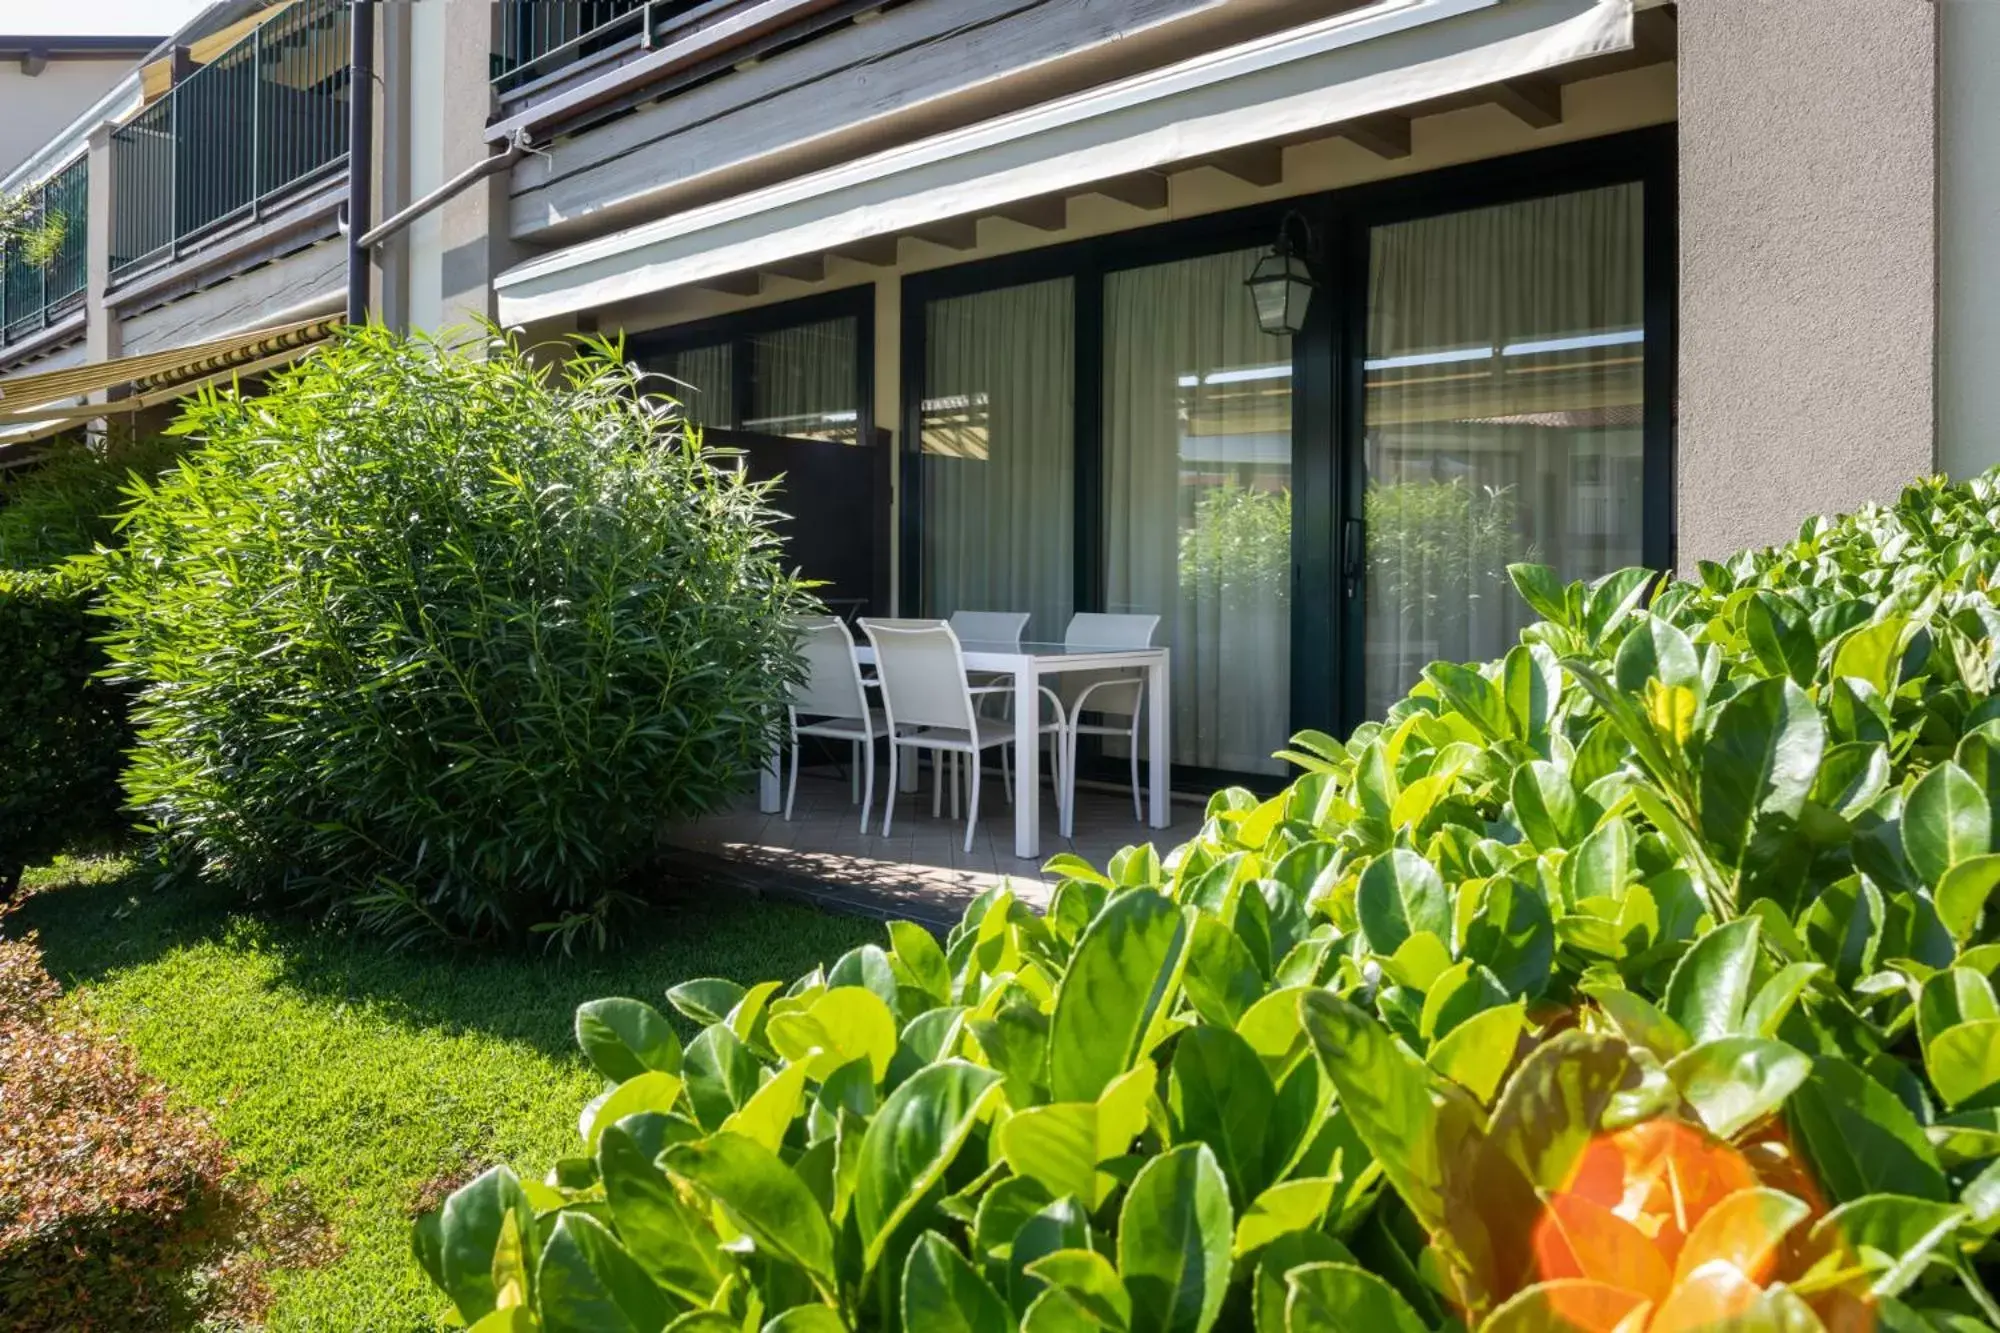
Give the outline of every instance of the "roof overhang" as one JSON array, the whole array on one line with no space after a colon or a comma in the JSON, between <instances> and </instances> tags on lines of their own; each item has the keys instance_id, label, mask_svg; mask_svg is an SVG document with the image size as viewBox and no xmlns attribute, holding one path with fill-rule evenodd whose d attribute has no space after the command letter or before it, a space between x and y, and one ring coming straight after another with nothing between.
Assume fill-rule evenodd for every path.
<instances>
[{"instance_id":1,"label":"roof overhang","mask_svg":"<svg viewBox=\"0 0 2000 1333\"><path fill-rule=\"evenodd\" d=\"M1382 0L1375 4L1186 60L1173 65L576 245L516 266L495 279L499 318L506 323L527 323L593 309L932 224L1268 141L1297 138L1347 122L1632 48L1633 0Z\"/></svg>"}]
</instances>

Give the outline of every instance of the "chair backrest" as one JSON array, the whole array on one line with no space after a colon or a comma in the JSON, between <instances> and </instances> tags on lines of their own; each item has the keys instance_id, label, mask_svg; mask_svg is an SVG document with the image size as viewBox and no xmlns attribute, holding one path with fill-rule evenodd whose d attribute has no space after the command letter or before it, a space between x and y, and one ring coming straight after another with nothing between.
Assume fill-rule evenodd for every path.
<instances>
[{"instance_id":1,"label":"chair backrest","mask_svg":"<svg viewBox=\"0 0 2000 1333\"><path fill-rule=\"evenodd\" d=\"M1155 614L1076 613L1070 620L1065 633L1065 645L1073 647L1120 648L1150 647L1161 616Z\"/></svg>"},{"instance_id":2,"label":"chair backrest","mask_svg":"<svg viewBox=\"0 0 2000 1333\"><path fill-rule=\"evenodd\" d=\"M961 611L953 612L949 623L961 642L970 642L981 645L1018 648L1030 616L1025 612Z\"/></svg>"},{"instance_id":3,"label":"chair backrest","mask_svg":"<svg viewBox=\"0 0 2000 1333\"><path fill-rule=\"evenodd\" d=\"M959 640L948 625L940 624L918 627L901 627L866 618L861 623L876 651L876 672L881 684L885 711L892 726L947 727L970 731L974 728L974 705L968 688Z\"/></svg>"},{"instance_id":4,"label":"chair backrest","mask_svg":"<svg viewBox=\"0 0 2000 1333\"><path fill-rule=\"evenodd\" d=\"M868 711L850 634L844 622L836 617L812 617L797 621L800 638L800 649L808 670L804 680L793 686L790 703L797 714L844 718L866 718Z\"/></svg>"}]
</instances>

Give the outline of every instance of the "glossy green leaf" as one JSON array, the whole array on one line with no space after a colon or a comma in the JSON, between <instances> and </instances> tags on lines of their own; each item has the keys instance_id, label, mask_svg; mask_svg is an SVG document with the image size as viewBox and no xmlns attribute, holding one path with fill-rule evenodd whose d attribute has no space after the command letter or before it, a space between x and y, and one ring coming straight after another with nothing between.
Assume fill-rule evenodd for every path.
<instances>
[{"instance_id":1,"label":"glossy green leaf","mask_svg":"<svg viewBox=\"0 0 2000 1333\"><path fill-rule=\"evenodd\" d=\"M726 1024L718 1022L704 1029L685 1049L682 1070L688 1102L698 1123L711 1132L750 1100L759 1089L761 1067L753 1054Z\"/></svg>"},{"instance_id":2,"label":"glossy green leaf","mask_svg":"<svg viewBox=\"0 0 2000 1333\"><path fill-rule=\"evenodd\" d=\"M1586 836L1597 817L1587 798L1576 791L1567 774L1553 763L1536 760L1515 769L1509 793L1517 822L1534 846L1540 850L1574 847Z\"/></svg>"},{"instance_id":3,"label":"glossy green leaf","mask_svg":"<svg viewBox=\"0 0 2000 1333\"><path fill-rule=\"evenodd\" d=\"M1050 1043L1050 1091L1056 1101L1092 1101L1117 1076L1132 1068L1152 1038L1178 987L1192 929L1193 912L1150 890L1136 890L1115 896L1084 934L1057 993Z\"/></svg>"},{"instance_id":4,"label":"glossy green leaf","mask_svg":"<svg viewBox=\"0 0 2000 1333\"><path fill-rule=\"evenodd\" d=\"M781 1151L790 1128L805 1106L805 1093L808 1071L805 1065L788 1065L766 1081L739 1109L724 1120L721 1129L750 1138L774 1154Z\"/></svg>"},{"instance_id":5,"label":"glossy green leaf","mask_svg":"<svg viewBox=\"0 0 2000 1333\"><path fill-rule=\"evenodd\" d=\"M1414 933L1427 932L1445 939L1451 935L1450 903L1438 872L1427 860L1413 852L1398 848L1372 861L1360 875L1356 903L1363 934L1373 953L1392 955Z\"/></svg>"},{"instance_id":6,"label":"glossy green leaf","mask_svg":"<svg viewBox=\"0 0 2000 1333\"><path fill-rule=\"evenodd\" d=\"M1585 1279L1560 1279L1525 1288L1495 1310L1479 1327L1479 1333L1610 1333L1614 1330L1643 1329L1621 1321L1644 1318L1636 1313L1648 1304L1644 1296L1621 1287Z\"/></svg>"},{"instance_id":7,"label":"glossy green leaf","mask_svg":"<svg viewBox=\"0 0 2000 1333\"><path fill-rule=\"evenodd\" d=\"M1548 901L1537 891L1502 875L1489 880L1465 932L1464 955L1488 968L1511 995L1537 997L1547 984L1553 964L1556 940L1554 924Z\"/></svg>"},{"instance_id":8,"label":"glossy green leaf","mask_svg":"<svg viewBox=\"0 0 2000 1333\"><path fill-rule=\"evenodd\" d=\"M1773 1037L1814 978L1826 970L1823 964L1801 962L1788 964L1766 980L1757 990L1745 1010L1740 1028L1744 1035L1755 1037ZM1768 938L1768 932L1760 928L1760 938Z\"/></svg>"},{"instance_id":9,"label":"glossy green leaf","mask_svg":"<svg viewBox=\"0 0 2000 1333\"><path fill-rule=\"evenodd\" d=\"M1641 694L1648 679L1656 679L1669 686L1688 686L1699 694L1705 692L1695 648L1685 633L1667 621L1643 613L1622 640L1615 658L1615 680L1620 689Z\"/></svg>"},{"instance_id":10,"label":"glossy green leaf","mask_svg":"<svg viewBox=\"0 0 2000 1333\"><path fill-rule=\"evenodd\" d=\"M1760 1037L1731 1036L1704 1042L1674 1060L1666 1069L1672 1082L1711 1132L1726 1140L1775 1113L1810 1073L1812 1059L1782 1042Z\"/></svg>"},{"instance_id":11,"label":"glossy green leaf","mask_svg":"<svg viewBox=\"0 0 2000 1333\"><path fill-rule=\"evenodd\" d=\"M1756 962L1760 923L1757 917L1744 917L1700 937L1676 965L1665 990L1664 1010L1697 1044L1741 1032Z\"/></svg>"},{"instance_id":12,"label":"glossy green leaf","mask_svg":"<svg viewBox=\"0 0 2000 1333\"><path fill-rule=\"evenodd\" d=\"M821 1080L852 1060L867 1058L878 1082L884 1077L897 1046L898 1030L891 1006L873 991L860 985L831 988L815 998L805 1010L772 1014L767 1027L768 1040L784 1059L803 1064L812 1079Z\"/></svg>"},{"instance_id":13,"label":"glossy green leaf","mask_svg":"<svg viewBox=\"0 0 2000 1333\"><path fill-rule=\"evenodd\" d=\"M1620 986L1608 984L1588 984L1581 988L1586 995L1595 1000L1620 1034L1633 1045L1645 1049L1661 1061L1671 1060L1693 1046L1693 1040L1682 1026L1644 998Z\"/></svg>"},{"instance_id":14,"label":"glossy green leaf","mask_svg":"<svg viewBox=\"0 0 2000 1333\"><path fill-rule=\"evenodd\" d=\"M869 1124L862 1140L854 1202L864 1248L864 1267L873 1269L897 1224L924 1201L932 1187L939 1182L979 1120L999 1092L1000 1074L956 1059L927 1067L893 1092Z\"/></svg>"},{"instance_id":15,"label":"glossy green leaf","mask_svg":"<svg viewBox=\"0 0 2000 1333\"><path fill-rule=\"evenodd\" d=\"M1939 1033L1925 1046L1924 1061L1932 1082L1947 1105L1955 1108L2000 1084L2000 1018L1988 1018L1952 1026Z\"/></svg>"},{"instance_id":16,"label":"glossy green leaf","mask_svg":"<svg viewBox=\"0 0 2000 1333\"><path fill-rule=\"evenodd\" d=\"M1890 1194L1877 1194L1845 1204L1816 1221L1807 1239L1808 1252L1824 1256L1838 1272L1866 1274L1865 1289L1872 1300L1898 1296L1922 1274L1925 1265L1970 1217L1970 1210L1962 1205Z\"/></svg>"},{"instance_id":17,"label":"glossy green leaf","mask_svg":"<svg viewBox=\"0 0 2000 1333\"><path fill-rule=\"evenodd\" d=\"M1565 585L1553 569L1545 565L1529 563L1516 563L1507 565L1507 573L1516 590L1539 616L1554 623L1575 628L1568 619Z\"/></svg>"},{"instance_id":18,"label":"glossy green leaf","mask_svg":"<svg viewBox=\"0 0 2000 1333\"><path fill-rule=\"evenodd\" d=\"M576 1039L589 1060L608 1079L619 1083L652 1070L679 1075L682 1063L682 1045L668 1020L653 1007L635 999L614 998L589 1001L577 1007L575 1018Z\"/></svg>"},{"instance_id":19,"label":"glossy green leaf","mask_svg":"<svg viewBox=\"0 0 2000 1333\"><path fill-rule=\"evenodd\" d=\"M1132 1333L1207 1333L1219 1316L1229 1280L1233 1222L1226 1179L1205 1143L1175 1147L1149 1161L1133 1180L1119 1215L1118 1266L1132 1301Z\"/></svg>"},{"instance_id":20,"label":"glossy green leaf","mask_svg":"<svg viewBox=\"0 0 2000 1333\"><path fill-rule=\"evenodd\" d=\"M1744 629L1750 648L1766 672L1774 676L1788 676L1802 687L1813 683L1817 666L1818 648L1804 612L1789 600L1767 591L1757 591L1744 605Z\"/></svg>"},{"instance_id":21,"label":"glossy green leaf","mask_svg":"<svg viewBox=\"0 0 2000 1333\"><path fill-rule=\"evenodd\" d=\"M1004 1301L979 1272L944 1238L934 1231L924 1233L911 1250L905 1263L901 1288L902 1327L912 1333L935 1330L939 1333L1013 1333L1015 1319Z\"/></svg>"},{"instance_id":22,"label":"glossy green leaf","mask_svg":"<svg viewBox=\"0 0 2000 1333\"><path fill-rule=\"evenodd\" d=\"M1972 938L1980 925L1986 905L1995 887L2000 885L2000 853L1981 853L1955 862L1943 873L1935 888L1935 904L1938 917L1956 942L1964 944Z\"/></svg>"},{"instance_id":23,"label":"glossy green leaf","mask_svg":"<svg viewBox=\"0 0 2000 1333\"><path fill-rule=\"evenodd\" d=\"M1798 818L1816 775L1825 742L1824 726L1809 696L1788 677L1752 683L1722 706L1708 735L1697 780L1700 832L1726 865L1741 869L1755 862L1754 843L1759 834L1782 828Z\"/></svg>"},{"instance_id":24,"label":"glossy green leaf","mask_svg":"<svg viewBox=\"0 0 2000 1333\"><path fill-rule=\"evenodd\" d=\"M1355 1257L1345 1246L1322 1231L1291 1231L1279 1235L1259 1253L1252 1277L1251 1300L1255 1333L1286 1333L1286 1308L1292 1293L1286 1275L1310 1263L1332 1262L1355 1263Z\"/></svg>"},{"instance_id":25,"label":"glossy green leaf","mask_svg":"<svg viewBox=\"0 0 2000 1333\"><path fill-rule=\"evenodd\" d=\"M569 1211L561 1215L542 1252L537 1280L537 1306L545 1333L649 1333L662 1328L675 1312L673 1304L624 1249L611 1231L585 1213Z\"/></svg>"},{"instance_id":26,"label":"glossy green leaf","mask_svg":"<svg viewBox=\"0 0 2000 1333\"><path fill-rule=\"evenodd\" d=\"M1590 1142L1602 1131L1604 1116L1618 1094L1636 1080L1637 1071L1628 1047L1616 1038L1571 1030L1538 1046L1509 1080L1495 1106L1488 1133L1493 1146L1514 1162L1529 1182L1544 1191L1568 1188L1575 1165Z\"/></svg>"},{"instance_id":27,"label":"glossy green leaf","mask_svg":"<svg viewBox=\"0 0 2000 1333\"><path fill-rule=\"evenodd\" d=\"M1196 919L1183 982L1190 1003L1208 1024L1233 1028L1244 1012L1265 993L1265 982L1251 953L1228 925L1206 913Z\"/></svg>"},{"instance_id":28,"label":"glossy green leaf","mask_svg":"<svg viewBox=\"0 0 2000 1333\"><path fill-rule=\"evenodd\" d=\"M684 1201L639 1142L620 1124L607 1127L600 1138L598 1153L606 1200L624 1248L655 1282L691 1303L702 1304L711 1299L733 1266L723 1254L706 1219Z\"/></svg>"},{"instance_id":29,"label":"glossy green leaf","mask_svg":"<svg viewBox=\"0 0 2000 1333\"><path fill-rule=\"evenodd\" d=\"M1987 795L1956 762L1947 761L1932 768L1911 788L1900 822L1903 848L1910 865L1927 885L1936 890L1952 867L1993 850L1992 817Z\"/></svg>"},{"instance_id":30,"label":"glossy green leaf","mask_svg":"<svg viewBox=\"0 0 2000 1333\"><path fill-rule=\"evenodd\" d=\"M1007 1259L1007 1299L1014 1310L1024 1313L1036 1301L1045 1289L1044 1281L1027 1271L1041 1259L1066 1250L1090 1248L1093 1242L1089 1216L1082 1202L1074 1197L1064 1197L1048 1203L1023 1222L1013 1236Z\"/></svg>"},{"instance_id":31,"label":"glossy green leaf","mask_svg":"<svg viewBox=\"0 0 2000 1333\"><path fill-rule=\"evenodd\" d=\"M949 1003L952 997L951 974L945 955L932 934L922 926L907 921L893 921L888 926L895 958L902 964L919 987L938 1004Z\"/></svg>"},{"instance_id":32,"label":"glossy green leaf","mask_svg":"<svg viewBox=\"0 0 2000 1333\"><path fill-rule=\"evenodd\" d=\"M1027 1273L1051 1287L1087 1321L1081 1326L1087 1329L1123 1330L1131 1327L1131 1300L1118 1274L1105 1256L1091 1249L1059 1250L1037 1258L1027 1266ZM1037 1327L1032 1315L1023 1321L1023 1333L1029 1333Z\"/></svg>"},{"instance_id":33,"label":"glossy green leaf","mask_svg":"<svg viewBox=\"0 0 2000 1333\"><path fill-rule=\"evenodd\" d=\"M735 982L718 978L702 978L681 983L669 988L665 995L674 1007L694 1022L706 1026L724 1021L745 996L745 988Z\"/></svg>"},{"instance_id":34,"label":"glossy green leaf","mask_svg":"<svg viewBox=\"0 0 2000 1333\"><path fill-rule=\"evenodd\" d=\"M1423 1321L1395 1289L1377 1275L1360 1268L1340 1263L1311 1263L1292 1270L1286 1277L1291 1290L1286 1312L1286 1326L1290 1333L1429 1333Z\"/></svg>"},{"instance_id":35,"label":"glossy green leaf","mask_svg":"<svg viewBox=\"0 0 2000 1333\"><path fill-rule=\"evenodd\" d=\"M1199 1026L1183 1032L1176 1041L1169 1079L1169 1110L1176 1129L1175 1143L1200 1142L1208 1144L1228 1181L1232 1199L1245 1205L1270 1183L1267 1177L1267 1142L1274 1116L1276 1090L1259 1057L1244 1039L1228 1029Z\"/></svg>"},{"instance_id":36,"label":"glossy green leaf","mask_svg":"<svg viewBox=\"0 0 2000 1333\"><path fill-rule=\"evenodd\" d=\"M1786 1111L1798 1142L1812 1162L1819 1185L1834 1201L1849 1202L1876 1193L1896 1193L1931 1199L1948 1198L1945 1177L1920 1126L1901 1100L1855 1065L1833 1056L1818 1055L1810 1074L1787 1102Z\"/></svg>"},{"instance_id":37,"label":"glossy green leaf","mask_svg":"<svg viewBox=\"0 0 2000 1333\"><path fill-rule=\"evenodd\" d=\"M627 1116L645 1112L670 1112L679 1100L682 1083L677 1076L659 1071L648 1071L622 1082L595 1105L583 1130L587 1148L594 1151L603 1129Z\"/></svg>"},{"instance_id":38,"label":"glossy green leaf","mask_svg":"<svg viewBox=\"0 0 2000 1333\"><path fill-rule=\"evenodd\" d=\"M1425 1057L1431 1067L1471 1093L1484 1104L1490 1104L1514 1058L1520 1036L1526 1030L1525 1000L1488 1009L1456 1026L1434 1044Z\"/></svg>"},{"instance_id":39,"label":"glossy green leaf","mask_svg":"<svg viewBox=\"0 0 2000 1333\"><path fill-rule=\"evenodd\" d=\"M1337 1175L1290 1180L1271 1186L1260 1194L1242 1214L1237 1224L1232 1246L1232 1256L1240 1259L1252 1254L1288 1232L1311 1230L1319 1226L1341 1183Z\"/></svg>"},{"instance_id":40,"label":"glossy green leaf","mask_svg":"<svg viewBox=\"0 0 2000 1333\"><path fill-rule=\"evenodd\" d=\"M455 1191L446 1199L438 1226L437 1262L444 1288L465 1320L474 1322L494 1308L493 1259L504 1225L511 1214L520 1235L534 1235L534 1213L515 1173L503 1166L491 1168Z\"/></svg>"},{"instance_id":41,"label":"glossy green leaf","mask_svg":"<svg viewBox=\"0 0 2000 1333\"><path fill-rule=\"evenodd\" d=\"M678 1144L668 1148L662 1159L669 1173L687 1180L721 1205L733 1221L752 1237L757 1246L780 1260L794 1264L830 1286L833 1281L833 1237L826 1213L801 1178L770 1151L743 1136L720 1132L696 1143Z\"/></svg>"},{"instance_id":42,"label":"glossy green leaf","mask_svg":"<svg viewBox=\"0 0 2000 1333\"><path fill-rule=\"evenodd\" d=\"M1504 740L1512 734L1511 719L1499 686L1472 668L1440 660L1424 667L1422 674L1454 710L1470 722L1489 740Z\"/></svg>"},{"instance_id":43,"label":"glossy green leaf","mask_svg":"<svg viewBox=\"0 0 2000 1333\"><path fill-rule=\"evenodd\" d=\"M764 1324L759 1333L849 1333L848 1325L832 1307L825 1305L798 1305L782 1311Z\"/></svg>"}]
</instances>

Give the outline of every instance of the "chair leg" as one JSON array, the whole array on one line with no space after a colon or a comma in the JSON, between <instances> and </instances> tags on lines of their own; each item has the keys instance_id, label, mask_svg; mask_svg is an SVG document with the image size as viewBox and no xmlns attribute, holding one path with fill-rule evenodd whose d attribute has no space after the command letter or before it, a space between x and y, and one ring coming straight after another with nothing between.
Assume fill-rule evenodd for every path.
<instances>
[{"instance_id":1,"label":"chair leg","mask_svg":"<svg viewBox=\"0 0 2000 1333\"><path fill-rule=\"evenodd\" d=\"M892 742L889 748L889 760L888 781L885 793L885 807L882 834L886 838L890 833L897 788L899 747Z\"/></svg>"},{"instance_id":2,"label":"chair leg","mask_svg":"<svg viewBox=\"0 0 2000 1333\"><path fill-rule=\"evenodd\" d=\"M1140 784L1139 731L1136 713L1129 733L1128 748L1130 759L1130 780L1135 822L1145 822L1141 804Z\"/></svg>"},{"instance_id":3,"label":"chair leg","mask_svg":"<svg viewBox=\"0 0 2000 1333\"><path fill-rule=\"evenodd\" d=\"M852 746L850 770L851 804L860 799L860 787L861 779L860 770L862 742L856 741Z\"/></svg>"},{"instance_id":4,"label":"chair leg","mask_svg":"<svg viewBox=\"0 0 2000 1333\"><path fill-rule=\"evenodd\" d=\"M961 793L966 757L954 752L950 756L951 784L950 789L950 816L955 822L960 816Z\"/></svg>"},{"instance_id":5,"label":"chair leg","mask_svg":"<svg viewBox=\"0 0 2000 1333\"><path fill-rule=\"evenodd\" d=\"M1014 798L1009 749L1004 744L1000 749L1001 772L1003 779L1003 786L1008 804L1012 804Z\"/></svg>"},{"instance_id":6,"label":"chair leg","mask_svg":"<svg viewBox=\"0 0 2000 1333\"><path fill-rule=\"evenodd\" d=\"M1074 810L1078 797L1078 790L1075 778L1079 761L1079 738L1077 730L1073 726L1064 730L1063 739L1065 750L1064 769L1069 776L1067 784L1062 820L1062 834L1066 839L1074 836Z\"/></svg>"},{"instance_id":7,"label":"chair leg","mask_svg":"<svg viewBox=\"0 0 2000 1333\"><path fill-rule=\"evenodd\" d=\"M861 759L865 767L865 780L861 805L860 830L864 835L867 831L874 789L875 767L875 749L872 737L867 742L856 745L861 752Z\"/></svg>"},{"instance_id":8,"label":"chair leg","mask_svg":"<svg viewBox=\"0 0 2000 1333\"><path fill-rule=\"evenodd\" d=\"M975 750L968 758L971 771L969 787L969 797L966 818L966 833L963 852L969 854L972 847L978 817L981 771L981 754Z\"/></svg>"},{"instance_id":9,"label":"chair leg","mask_svg":"<svg viewBox=\"0 0 2000 1333\"><path fill-rule=\"evenodd\" d=\"M932 765L934 781L933 788L933 818L939 818L942 812L946 762L946 752L939 750L932 750Z\"/></svg>"}]
</instances>

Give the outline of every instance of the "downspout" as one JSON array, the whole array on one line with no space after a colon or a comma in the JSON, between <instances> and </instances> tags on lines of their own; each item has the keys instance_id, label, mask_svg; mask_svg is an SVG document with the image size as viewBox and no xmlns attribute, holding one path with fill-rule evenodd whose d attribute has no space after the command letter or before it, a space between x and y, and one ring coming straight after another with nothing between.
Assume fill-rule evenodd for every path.
<instances>
[{"instance_id":1,"label":"downspout","mask_svg":"<svg viewBox=\"0 0 2000 1333\"><path fill-rule=\"evenodd\" d=\"M372 215L375 0L351 0L351 33L349 163L346 220L347 248L347 286L346 321L357 326L368 320L370 279L368 248L362 243Z\"/></svg>"},{"instance_id":2,"label":"downspout","mask_svg":"<svg viewBox=\"0 0 2000 1333\"><path fill-rule=\"evenodd\" d=\"M532 149L527 130L516 130L504 149L474 164L350 242L352 248L365 255L406 228L410 223L444 203L478 181L510 167Z\"/></svg>"}]
</instances>

